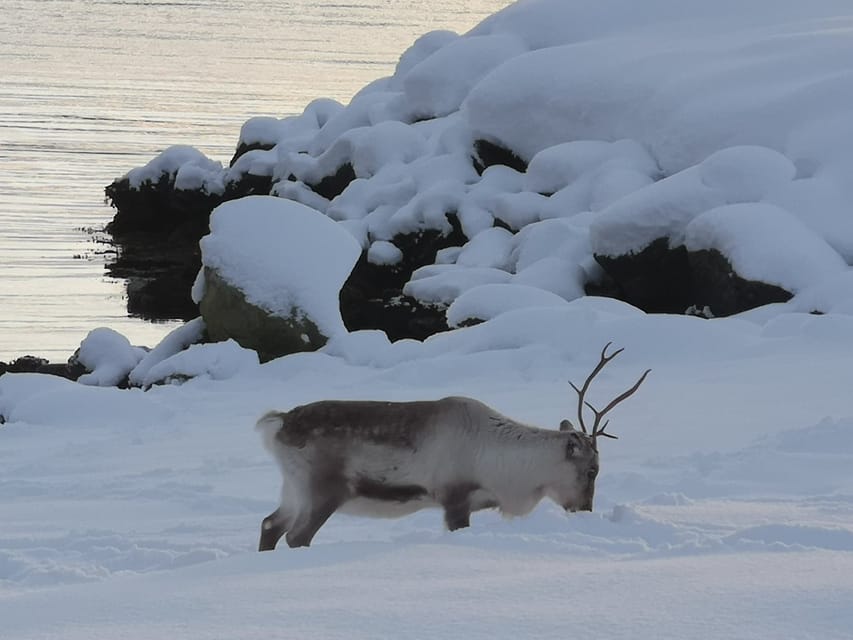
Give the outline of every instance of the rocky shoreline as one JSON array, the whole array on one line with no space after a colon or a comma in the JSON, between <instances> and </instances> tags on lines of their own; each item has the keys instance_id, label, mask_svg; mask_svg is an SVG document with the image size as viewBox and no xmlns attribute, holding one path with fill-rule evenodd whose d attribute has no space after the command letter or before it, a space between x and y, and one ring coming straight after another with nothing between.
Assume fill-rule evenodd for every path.
<instances>
[{"instance_id":1,"label":"rocky shoreline","mask_svg":"<svg viewBox=\"0 0 853 640\"><path fill-rule=\"evenodd\" d=\"M70 380L75 381L82 375L86 373L86 368L81 364L72 362L62 363L51 363L46 359L31 355L26 355L17 358L7 363L0 361L0 377L6 373L33 373L53 375L62 377Z\"/></svg>"},{"instance_id":2,"label":"rocky shoreline","mask_svg":"<svg viewBox=\"0 0 853 640\"><path fill-rule=\"evenodd\" d=\"M853 291L853 228L847 222L846 190L849 151L820 123L834 112L830 101L817 101L805 110L794 92L778 96L761 72L742 84L734 101L720 68L752 73L737 46L720 55L675 38L689 55L658 57L658 40L638 38L622 49L592 35L588 45L599 55L579 59L574 30L532 34L506 11L462 36L446 32L426 33L403 53L393 74L366 85L348 104L318 98L296 116L251 118L243 126L227 167L189 146L174 146L105 187L106 199L116 212L106 231L117 251L106 272L126 281L128 314L149 320L203 321L212 345L232 341L264 361L301 350L318 350L335 337L364 330L378 341L424 340L451 329L483 323L517 310L561 307L587 296L613 298L648 314L687 314L709 319L741 314L762 324L783 313L829 313ZM793 75L788 85L807 91L816 71L837 64L832 56L790 70L787 50L772 37L765 42L773 65ZM547 1L530 10L546 22L563 7ZM710 124L706 104L726 104L731 113ZM707 31L712 41L736 25ZM771 107L789 118L767 118L763 113ZM692 81L669 84L667 73Z\"/></svg>"}]
</instances>

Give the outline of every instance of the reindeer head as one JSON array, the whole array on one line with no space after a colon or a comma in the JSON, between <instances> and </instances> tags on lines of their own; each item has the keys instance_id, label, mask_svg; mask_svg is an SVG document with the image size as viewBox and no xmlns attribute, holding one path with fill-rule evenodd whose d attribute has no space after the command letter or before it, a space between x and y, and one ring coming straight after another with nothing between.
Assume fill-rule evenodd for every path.
<instances>
[{"instance_id":1,"label":"reindeer head","mask_svg":"<svg viewBox=\"0 0 853 640\"><path fill-rule=\"evenodd\" d=\"M579 432L569 420L563 420L560 424L560 432L568 432L567 457L575 462L577 487L582 487L576 499L563 503L567 510L592 510L595 480L599 471L598 456L598 437L617 439L615 435L605 432L610 420L602 424L602 420L609 411L636 392L651 370L647 369L632 387L613 399L600 411L584 398L592 381L605 365L622 352L621 348L608 355L607 350L613 342L608 342L602 350L599 362L579 389L572 381L568 382L578 395L577 419L580 430ZM592 412L594 420L592 426L588 429L584 421L585 408Z\"/></svg>"}]
</instances>

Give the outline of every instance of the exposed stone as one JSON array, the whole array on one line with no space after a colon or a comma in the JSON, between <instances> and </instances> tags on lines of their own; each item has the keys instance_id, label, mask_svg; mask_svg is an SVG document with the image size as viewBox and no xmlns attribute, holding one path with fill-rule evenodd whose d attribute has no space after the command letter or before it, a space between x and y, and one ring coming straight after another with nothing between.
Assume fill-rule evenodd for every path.
<instances>
[{"instance_id":1,"label":"exposed stone","mask_svg":"<svg viewBox=\"0 0 853 640\"><path fill-rule=\"evenodd\" d=\"M688 253L688 260L692 274L694 304L700 308L707 307L714 316L726 316L767 304L785 302L792 298L792 293L778 286L758 281L744 279L735 272L730 262L716 249L692 251Z\"/></svg>"},{"instance_id":2,"label":"exposed stone","mask_svg":"<svg viewBox=\"0 0 853 640\"><path fill-rule=\"evenodd\" d=\"M332 200L343 192L356 177L352 164L346 163L339 167L333 175L327 176L318 183L308 185L313 191L328 200Z\"/></svg>"},{"instance_id":3,"label":"exposed stone","mask_svg":"<svg viewBox=\"0 0 853 640\"><path fill-rule=\"evenodd\" d=\"M369 262L364 252L343 287L340 295L341 313L345 325L349 331L364 329L382 329L392 341L404 338L424 339L428 336L448 329L444 307L424 304L402 293L403 287L416 269L435 262L437 251L448 247L462 245L467 241L463 233L457 216L452 212L446 216L453 230L447 234L431 229L416 233L397 235L392 242L403 252L403 259L394 265L376 265Z\"/></svg>"},{"instance_id":4,"label":"exposed stone","mask_svg":"<svg viewBox=\"0 0 853 640\"><path fill-rule=\"evenodd\" d=\"M688 263L687 252L684 246L670 248L668 238L658 238L640 252L615 257L599 255L595 255L596 260L612 280L617 297L647 312L656 313L683 313L686 308L695 303L692 292L691 271Z\"/></svg>"},{"instance_id":5,"label":"exposed stone","mask_svg":"<svg viewBox=\"0 0 853 640\"><path fill-rule=\"evenodd\" d=\"M223 200L223 194L210 194L194 190L175 190L174 179L168 174L164 174L155 182L146 181L138 188L133 188L127 178L117 179L105 188L106 198L117 211L113 219L107 226L106 231L116 237L135 232L147 232L170 233L180 227L187 225L203 227L211 210Z\"/></svg>"},{"instance_id":6,"label":"exposed stone","mask_svg":"<svg viewBox=\"0 0 853 640\"><path fill-rule=\"evenodd\" d=\"M498 144L483 139L479 139L474 142L474 155L473 159L475 168L480 176L489 167L495 165L503 165L512 168L521 173L527 172L527 163L515 153L511 150Z\"/></svg>"},{"instance_id":7,"label":"exposed stone","mask_svg":"<svg viewBox=\"0 0 853 640\"><path fill-rule=\"evenodd\" d=\"M308 317L301 317L298 311L289 317L278 316L247 301L242 291L226 281L212 268L204 267L205 291L199 306L206 325L208 338L213 342L222 341L232 338L244 348L255 350L263 362L291 353L316 350L326 343L327 337L322 335L314 322Z\"/></svg>"},{"instance_id":8,"label":"exposed stone","mask_svg":"<svg viewBox=\"0 0 853 640\"><path fill-rule=\"evenodd\" d=\"M35 373L55 375L66 378L70 380L76 380L85 373L87 369L78 363L51 363L46 359L30 355L25 355L14 360L8 363L0 362L0 375L7 373Z\"/></svg>"},{"instance_id":9,"label":"exposed stone","mask_svg":"<svg viewBox=\"0 0 853 640\"><path fill-rule=\"evenodd\" d=\"M240 141L228 166L233 167L237 160L243 155L251 151L258 150L268 151L274 148L275 144L270 143L256 142L248 144L244 142Z\"/></svg>"}]
</instances>

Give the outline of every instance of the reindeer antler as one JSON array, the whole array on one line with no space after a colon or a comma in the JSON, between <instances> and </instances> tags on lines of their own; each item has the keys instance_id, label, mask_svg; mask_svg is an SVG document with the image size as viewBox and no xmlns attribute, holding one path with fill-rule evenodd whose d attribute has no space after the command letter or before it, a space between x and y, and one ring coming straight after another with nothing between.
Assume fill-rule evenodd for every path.
<instances>
[{"instance_id":1,"label":"reindeer antler","mask_svg":"<svg viewBox=\"0 0 853 640\"><path fill-rule=\"evenodd\" d=\"M623 348L618 349L608 356L607 350L613 342L608 342L602 350L599 362L589 375L580 389L572 381L568 382L578 395L578 421L583 433L591 435L594 443L597 437L602 436L615 439L618 437L605 431L609 423L609 419L601 426L601 421L608 412L621 402L636 392L652 369L647 369L632 387L616 397L601 410L597 410L592 404L585 400L585 395L589 388L592 381L605 365L622 352ZM594 413L594 422L591 431L588 431L583 419L583 409L585 405Z\"/></svg>"}]
</instances>

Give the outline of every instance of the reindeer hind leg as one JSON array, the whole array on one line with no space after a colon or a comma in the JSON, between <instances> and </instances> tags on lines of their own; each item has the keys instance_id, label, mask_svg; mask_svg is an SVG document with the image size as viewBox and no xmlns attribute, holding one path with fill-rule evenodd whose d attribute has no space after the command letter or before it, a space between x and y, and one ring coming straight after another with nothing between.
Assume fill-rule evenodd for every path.
<instances>
[{"instance_id":1,"label":"reindeer hind leg","mask_svg":"<svg viewBox=\"0 0 853 640\"><path fill-rule=\"evenodd\" d=\"M317 532L331 516L349 497L346 482L336 471L320 472L312 478L311 487L311 501L302 508L286 534L287 544L291 547L309 546Z\"/></svg>"},{"instance_id":2,"label":"reindeer hind leg","mask_svg":"<svg viewBox=\"0 0 853 640\"><path fill-rule=\"evenodd\" d=\"M262 520L261 533L259 543L259 551L265 551L274 550L279 540L287 531L287 525L286 520L282 513L281 509L277 509Z\"/></svg>"}]
</instances>

